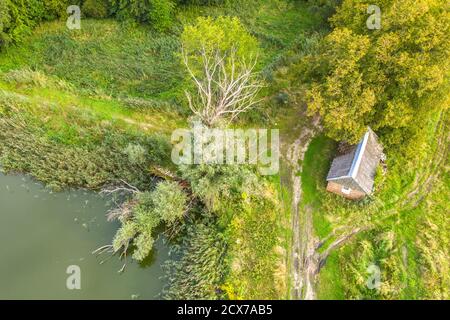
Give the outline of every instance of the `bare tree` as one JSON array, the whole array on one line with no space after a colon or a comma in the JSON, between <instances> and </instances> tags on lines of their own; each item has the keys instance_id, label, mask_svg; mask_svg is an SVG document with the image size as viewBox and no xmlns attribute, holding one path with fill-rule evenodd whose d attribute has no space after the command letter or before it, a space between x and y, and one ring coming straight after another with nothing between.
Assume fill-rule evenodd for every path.
<instances>
[{"instance_id":1,"label":"bare tree","mask_svg":"<svg viewBox=\"0 0 450 320\"><path fill-rule=\"evenodd\" d=\"M201 63L201 71L196 72L192 67L189 55L184 49L182 51L183 61L189 73L197 88L197 94L194 96L187 91L185 92L188 100L190 109L196 115L208 126L212 126L219 120L223 118L228 118L231 123L238 115L249 110L259 102L257 96L263 85L258 74L254 70L257 63L257 58L253 59L249 62L237 58L237 50L234 48L227 53L223 53L219 49L209 53L204 46L199 52L199 56Z\"/></svg>"}]
</instances>

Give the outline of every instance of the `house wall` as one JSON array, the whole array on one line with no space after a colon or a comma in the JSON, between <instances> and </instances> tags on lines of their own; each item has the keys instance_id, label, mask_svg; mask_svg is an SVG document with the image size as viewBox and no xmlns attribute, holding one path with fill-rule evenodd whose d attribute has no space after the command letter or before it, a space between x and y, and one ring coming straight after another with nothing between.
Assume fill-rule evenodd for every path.
<instances>
[{"instance_id":1,"label":"house wall","mask_svg":"<svg viewBox=\"0 0 450 320\"><path fill-rule=\"evenodd\" d=\"M363 198L367 195L366 194L358 190L351 189L350 193L349 194L345 193L341 190L345 187L340 184L330 181L327 186L327 191L331 192L352 200L358 200Z\"/></svg>"}]
</instances>

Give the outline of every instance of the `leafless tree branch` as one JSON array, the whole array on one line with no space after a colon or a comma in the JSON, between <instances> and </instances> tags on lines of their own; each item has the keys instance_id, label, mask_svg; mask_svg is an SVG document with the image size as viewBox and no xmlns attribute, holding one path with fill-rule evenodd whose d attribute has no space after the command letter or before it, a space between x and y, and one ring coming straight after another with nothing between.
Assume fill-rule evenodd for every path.
<instances>
[{"instance_id":1,"label":"leafless tree branch","mask_svg":"<svg viewBox=\"0 0 450 320\"><path fill-rule=\"evenodd\" d=\"M259 102L257 96L263 86L263 84L255 70L257 62L257 58L253 59L250 63L241 60L237 58L235 49L230 50L229 54L224 54L217 50L212 53L207 51L204 46L199 52L200 60L202 65L201 72L193 70L189 55L183 47L182 54L184 63L192 80L196 86L197 92L195 96L191 93L187 91L185 92L191 111L201 119L207 126L213 126L216 122L225 117L230 121L235 120L238 115L249 110Z\"/></svg>"}]
</instances>

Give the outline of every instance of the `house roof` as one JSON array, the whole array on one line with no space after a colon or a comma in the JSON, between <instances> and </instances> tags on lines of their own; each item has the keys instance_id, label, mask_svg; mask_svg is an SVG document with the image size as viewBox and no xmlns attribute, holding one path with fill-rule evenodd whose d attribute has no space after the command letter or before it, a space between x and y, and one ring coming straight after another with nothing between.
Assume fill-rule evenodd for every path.
<instances>
[{"instance_id":1,"label":"house roof","mask_svg":"<svg viewBox=\"0 0 450 320\"><path fill-rule=\"evenodd\" d=\"M383 149L379 143L376 135L369 127L368 130L360 142L347 153L334 159L327 177L327 181L333 181L350 188L359 190L367 194L372 192L376 170L380 160Z\"/></svg>"}]
</instances>

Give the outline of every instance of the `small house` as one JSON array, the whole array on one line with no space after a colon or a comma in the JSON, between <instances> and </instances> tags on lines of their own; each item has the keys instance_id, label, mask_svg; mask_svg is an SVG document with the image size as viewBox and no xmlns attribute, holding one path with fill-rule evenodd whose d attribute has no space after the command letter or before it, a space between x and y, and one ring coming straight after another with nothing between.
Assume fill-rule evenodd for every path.
<instances>
[{"instance_id":1,"label":"small house","mask_svg":"<svg viewBox=\"0 0 450 320\"><path fill-rule=\"evenodd\" d=\"M337 156L333 161L327 177L327 191L332 192L350 199L357 200L371 194L373 190L375 174L380 161L384 156L382 147L378 141L377 135L368 127L368 130L358 145L350 147L344 154Z\"/></svg>"}]
</instances>

